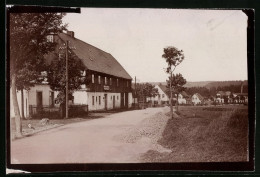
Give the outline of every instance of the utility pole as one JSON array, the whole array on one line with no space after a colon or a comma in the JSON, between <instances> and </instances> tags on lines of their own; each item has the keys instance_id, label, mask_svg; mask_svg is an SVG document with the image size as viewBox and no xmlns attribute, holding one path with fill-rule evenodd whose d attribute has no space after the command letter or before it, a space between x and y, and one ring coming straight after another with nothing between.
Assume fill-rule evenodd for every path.
<instances>
[{"instance_id":1,"label":"utility pole","mask_svg":"<svg viewBox=\"0 0 260 177\"><path fill-rule=\"evenodd\" d=\"M66 113L65 118L68 118L68 47L69 49L68 43L68 39L66 42Z\"/></svg>"},{"instance_id":2,"label":"utility pole","mask_svg":"<svg viewBox=\"0 0 260 177\"><path fill-rule=\"evenodd\" d=\"M69 48L70 50L74 50L77 48L73 47L70 47L69 45L69 41L67 40L65 44L64 43L65 47L61 47L58 49L63 50L65 49L66 61L66 83L65 98L65 110L66 108L65 113L65 118L66 118L70 117L68 115L69 104L68 101L69 103L68 95L69 89L69 85L68 81L69 82L68 63L68 56L69 58L68 54L69 50L68 52Z\"/></svg>"},{"instance_id":3,"label":"utility pole","mask_svg":"<svg viewBox=\"0 0 260 177\"><path fill-rule=\"evenodd\" d=\"M136 91L136 75L135 78L135 95L134 102L134 106L136 106L135 99L137 98Z\"/></svg>"}]
</instances>

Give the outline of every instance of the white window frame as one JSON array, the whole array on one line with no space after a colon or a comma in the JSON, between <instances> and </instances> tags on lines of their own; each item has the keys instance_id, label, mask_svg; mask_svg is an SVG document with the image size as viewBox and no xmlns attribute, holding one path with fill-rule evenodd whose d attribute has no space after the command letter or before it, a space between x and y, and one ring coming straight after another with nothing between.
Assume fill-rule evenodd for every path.
<instances>
[{"instance_id":1,"label":"white window frame","mask_svg":"<svg viewBox=\"0 0 260 177\"><path fill-rule=\"evenodd\" d=\"M95 76L96 75L92 74L92 83L95 83Z\"/></svg>"},{"instance_id":2,"label":"white window frame","mask_svg":"<svg viewBox=\"0 0 260 177\"><path fill-rule=\"evenodd\" d=\"M105 77L105 85L107 85L107 77Z\"/></svg>"},{"instance_id":3,"label":"white window frame","mask_svg":"<svg viewBox=\"0 0 260 177\"><path fill-rule=\"evenodd\" d=\"M98 76L98 84L101 84L101 76Z\"/></svg>"}]
</instances>

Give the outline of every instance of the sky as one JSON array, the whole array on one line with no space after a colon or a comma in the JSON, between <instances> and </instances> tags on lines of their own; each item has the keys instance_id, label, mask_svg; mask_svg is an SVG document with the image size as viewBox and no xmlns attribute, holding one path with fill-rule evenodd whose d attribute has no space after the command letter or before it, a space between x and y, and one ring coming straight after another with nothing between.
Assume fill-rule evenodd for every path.
<instances>
[{"instance_id":1,"label":"sky","mask_svg":"<svg viewBox=\"0 0 260 177\"><path fill-rule=\"evenodd\" d=\"M138 9L116 8L82 8L79 14L73 13L69 13L64 17L63 22L68 24L68 30L75 31L75 37L107 52L114 56L130 75L134 79L135 75L139 82L164 82L167 78L165 71L167 65L166 61L162 57L164 47L173 46L184 51L185 58L181 64L176 68L175 73L181 73L187 81L214 81L237 80L247 80L247 37L246 33L247 23L247 16L240 10L200 10L178 9Z\"/></svg>"}]
</instances>

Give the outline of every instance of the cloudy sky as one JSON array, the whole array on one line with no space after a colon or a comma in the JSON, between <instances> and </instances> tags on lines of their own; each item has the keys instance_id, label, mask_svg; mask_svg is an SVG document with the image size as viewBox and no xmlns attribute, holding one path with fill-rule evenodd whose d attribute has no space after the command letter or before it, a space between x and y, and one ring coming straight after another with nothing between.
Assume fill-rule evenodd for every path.
<instances>
[{"instance_id":1,"label":"cloudy sky","mask_svg":"<svg viewBox=\"0 0 260 177\"><path fill-rule=\"evenodd\" d=\"M162 57L163 49L168 46L174 46L184 51L185 59L176 69L174 73L181 73L189 81L210 81L233 80L243 80L247 79L247 60L246 37L247 17L241 10L208 10L152 9L138 9L110 8L82 8L80 14L68 14L64 19L64 23L68 23L68 29L75 32L75 37L99 48L113 55L134 79L135 75L140 82L162 82L166 80L167 76L163 69L168 66Z\"/></svg>"}]
</instances>

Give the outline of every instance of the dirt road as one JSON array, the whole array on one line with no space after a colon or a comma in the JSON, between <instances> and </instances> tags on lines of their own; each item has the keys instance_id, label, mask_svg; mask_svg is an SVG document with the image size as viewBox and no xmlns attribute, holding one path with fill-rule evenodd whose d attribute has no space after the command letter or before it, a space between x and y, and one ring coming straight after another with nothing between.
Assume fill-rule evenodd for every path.
<instances>
[{"instance_id":1,"label":"dirt road","mask_svg":"<svg viewBox=\"0 0 260 177\"><path fill-rule=\"evenodd\" d=\"M157 144L157 140L160 138L168 119L164 112L168 110L167 108L146 108L148 109L123 112L110 115L104 118L75 123L67 125L54 129L39 133L33 136L20 139L11 142L11 163L16 164L59 163L135 163L142 162L140 156L141 154L146 152L149 150L155 150L161 152L168 152L170 151Z\"/></svg>"}]
</instances>

